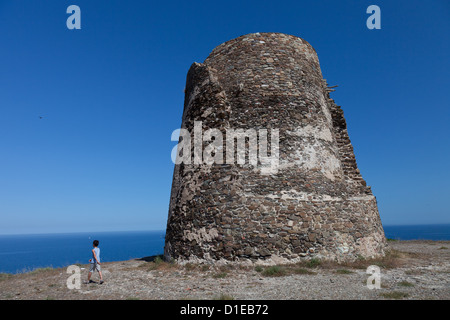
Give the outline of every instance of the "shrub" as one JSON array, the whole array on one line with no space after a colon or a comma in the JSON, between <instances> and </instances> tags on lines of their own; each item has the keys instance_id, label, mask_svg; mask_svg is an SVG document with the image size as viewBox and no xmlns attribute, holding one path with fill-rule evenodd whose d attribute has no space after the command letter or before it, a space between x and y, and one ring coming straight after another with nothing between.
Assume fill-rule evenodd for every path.
<instances>
[{"instance_id":1,"label":"shrub","mask_svg":"<svg viewBox=\"0 0 450 320\"><path fill-rule=\"evenodd\" d=\"M414 284L411 283L407 281L402 281L398 283L399 286L406 287L414 287Z\"/></svg>"},{"instance_id":2,"label":"shrub","mask_svg":"<svg viewBox=\"0 0 450 320\"><path fill-rule=\"evenodd\" d=\"M388 299L401 299L409 297L409 294L407 293L402 292L398 291L391 291L393 292L381 293L380 296L381 296Z\"/></svg>"},{"instance_id":3,"label":"shrub","mask_svg":"<svg viewBox=\"0 0 450 320\"><path fill-rule=\"evenodd\" d=\"M262 274L265 276L270 276L275 277L280 276L284 276L286 273L285 269L279 266L272 266L263 270Z\"/></svg>"},{"instance_id":4,"label":"shrub","mask_svg":"<svg viewBox=\"0 0 450 320\"><path fill-rule=\"evenodd\" d=\"M204 272L208 271L210 268L210 266L208 265L202 265L201 267L201 271Z\"/></svg>"},{"instance_id":5,"label":"shrub","mask_svg":"<svg viewBox=\"0 0 450 320\"><path fill-rule=\"evenodd\" d=\"M336 270L336 273L339 274L352 274L353 272L349 270L345 269L340 269Z\"/></svg>"},{"instance_id":6,"label":"shrub","mask_svg":"<svg viewBox=\"0 0 450 320\"><path fill-rule=\"evenodd\" d=\"M297 268L292 271L296 274L300 274L313 275L318 274L314 272L304 268Z\"/></svg>"},{"instance_id":7,"label":"shrub","mask_svg":"<svg viewBox=\"0 0 450 320\"><path fill-rule=\"evenodd\" d=\"M227 273L226 272L223 272L219 273L215 274L214 273L213 278L217 279L221 278L225 278L227 275Z\"/></svg>"},{"instance_id":8,"label":"shrub","mask_svg":"<svg viewBox=\"0 0 450 320\"><path fill-rule=\"evenodd\" d=\"M321 263L321 261L319 259L315 258L311 258L306 264L307 267L310 268L314 268L320 265Z\"/></svg>"}]
</instances>

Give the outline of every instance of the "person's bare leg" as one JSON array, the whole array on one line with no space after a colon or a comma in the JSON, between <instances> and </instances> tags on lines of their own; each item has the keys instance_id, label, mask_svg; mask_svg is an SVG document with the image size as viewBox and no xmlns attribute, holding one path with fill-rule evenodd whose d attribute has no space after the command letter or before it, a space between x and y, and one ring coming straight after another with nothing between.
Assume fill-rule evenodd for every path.
<instances>
[{"instance_id":1,"label":"person's bare leg","mask_svg":"<svg viewBox=\"0 0 450 320\"><path fill-rule=\"evenodd\" d=\"M103 281L102 274L102 273L103 272L99 271L100 280Z\"/></svg>"},{"instance_id":2,"label":"person's bare leg","mask_svg":"<svg viewBox=\"0 0 450 320\"><path fill-rule=\"evenodd\" d=\"M91 278L92 272L89 272L88 277L88 282L89 282Z\"/></svg>"}]
</instances>

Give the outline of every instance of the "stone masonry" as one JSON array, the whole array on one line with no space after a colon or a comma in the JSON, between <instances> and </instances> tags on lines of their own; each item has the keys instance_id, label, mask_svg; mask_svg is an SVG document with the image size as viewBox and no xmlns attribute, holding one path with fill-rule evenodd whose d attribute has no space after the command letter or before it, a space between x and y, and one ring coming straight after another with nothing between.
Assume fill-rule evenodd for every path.
<instances>
[{"instance_id":1,"label":"stone masonry","mask_svg":"<svg viewBox=\"0 0 450 320\"><path fill-rule=\"evenodd\" d=\"M310 44L298 37L277 33L255 33L242 36L224 43L215 48L204 63L193 63L187 75L182 128L194 132L194 121L201 121L203 131L213 128L226 132L227 128L258 129L279 129L279 170L269 174L262 174L261 167L250 164L175 164L165 242L165 258L180 261L249 261L295 262L302 258L317 257L322 259L351 260L361 257L373 257L383 255L387 247L375 197L359 172L342 110L329 96L331 90L322 76L317 54Z\"/></svg>"}]
</instances>

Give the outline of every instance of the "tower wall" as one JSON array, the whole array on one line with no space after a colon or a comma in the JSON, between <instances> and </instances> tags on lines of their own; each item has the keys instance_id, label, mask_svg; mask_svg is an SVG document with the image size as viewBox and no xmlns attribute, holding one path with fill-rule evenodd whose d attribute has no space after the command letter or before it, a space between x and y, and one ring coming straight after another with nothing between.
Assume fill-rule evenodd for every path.
<instances>
[{"instance_id":1,"label":"tower wall","mask_svg":"<svg viewBox=\"0 0 450 320\"><path fill-rule=\"evenodd\" d=\"M375 197L359 173L342 110L329 96L326 83L323 79L316 52L306 41L293 36L276 33L257 33L239 37L217 47L202 64L194 63L188 72L182 121L182 127L193 134L196 121L201 121L203 132L209 129L218 129L226 135L227 129L279 129L279 164L273 172L261 165L243 164L175 164L166 235L165 258L182 260L195 259L205 260L282 259L293 261L308 256L342 260L383 255L386 244ZM226 152L227 145L224 140L222 151ZM193 159L197 150L191 148Z\"/></svg>"}]
</instances>

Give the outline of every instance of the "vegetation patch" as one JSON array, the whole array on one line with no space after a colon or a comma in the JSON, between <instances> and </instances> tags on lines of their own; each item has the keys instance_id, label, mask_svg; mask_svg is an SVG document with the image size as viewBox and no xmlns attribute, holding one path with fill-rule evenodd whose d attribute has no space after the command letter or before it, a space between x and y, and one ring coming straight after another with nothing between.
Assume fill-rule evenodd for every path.
<instances>
[{"instance_id":1,"label":"vegetation patch","mask_svg":"<svg viewBox=\"0 0 450 320\"><path fill-rule=\"evenodd\" d=\"M153 261L148 263L147 265L148 267L148 271L159 270L168 270L172 269L177 268L177 264L174 262L165 262L161 256L157 256Z\"/></svg>"},{"instance_id":2,"label":"vegetation patch","mask_svg":"<svg viewBox=\"0 0 450 320\"><path fill-rule=\"evenodd\" d=\"M225 272L220 272L222 273L217 273L212 276L213 278L218 279L224 278L227 277L227 273Z\"/></svg>"},{"instance_id":3,"label":"vegetation patch","mask_svg":"<svg viewBox=\"0 0 450 320\"><path fill-rule=\"evenodd\" d=\"M311 268L315 268L321 265L321 261L319 259L315 258L311 258L310 260L306 262L306 267Z\"/></svg>"},{"instance_id":4,"label":"vegetation patch","mask_svg":"<svg viewBox=\"0 0 450 320\"><path fill-rule=\"evenodd\" d=\"M409 297L409 294L404 292L396 291L391 291L393 292L382 293L379 295L387 299L403 299Z\"/></svg>"},{"instance_id":5,"label":"vegetation patch","mask_svg":"<svg viewBox=\"0 0 450 320\"><path fill-rule=\"evenodd\" d=\"M316 275L317 273L305 268L295 268L294 270L293 268L293 273L297 274L308 275Z\"/></svg>"},{"instance_id":6,"label":"vegetation patch","mask_svg":"<svg viewBox=\"0 0 450 320\"><path fill-rule=\"evenodd\" d=\"M210 268L210 266L205 264L206 265L202 265L200 269L201 269L202 272L205 272L209 270Z\"/></svg>"},{"instance_id":7,"label":"vegetation patch","mask_svg":"<svg viewBox=\"0 0 450 320\"><path fill-rule=\"evenodd\" d=\"M414 287L414 284L407 281L402 281L398 283L399 286L406 287Z\"/></svg>"},{"instance_id":8,"label":"vegetation patch","mask_svg":"<svg viewBox=\"0 0 450 320\"><path fill-rule=\"evenodd\" d=\"M405 273L407 275L422 275L424 273L423 270L419 269L409 269L411 270L406 270Z\"/></svg>"},{"instance_id":9,"label":"vegetation patch","mask_svg":"<svg viewBox=\"0 0 450 320\"><path fill-rule=\"evenodd\" d=\"M262 271L262 275L272 277L277 277L286 275L286 271L283 267L276 265L275 266L271 266L266 268Z\"/></svg>"},{"instance_id":10,"label":"vegetation patch","mask_svg":"<svg viewBox=\"0 0 450 320\"><path fill-rule=\"evenodd\" d=\"M54 270L52 267L47 267L43 268L37 268L27 273L32 274L38 274L43 273Z\"/></svg>"},{"instance_id":11,"label":"vegetation patch","mask_svg":"<svg viewBox=\"0 0 450 320\"><path fill-rule=\"evenodd\" d=\"M345 267L359 269L366 269L368 266L373 265L379 266L380 268L389 269L397 268L403 266L407 261L411 259L420 257L420 255L416 253L404 252L392 249L393 250L388 251L384 257L366 259L362 257L359 258L354 261L348 262L339 263L338 265Z\"/></svg>"},{"instance_id":12,"label":"vegetation patch","mask_svg":"<svg viewBox=\"0 0 450 320\"><path fill-rule=\"evenodd\" d=\"M221 293L220 295L214 298L214 300L234 300L234 297L230 295Z\"/></svg>"},{"instance_id":13,"label":"vegetation patch","mask_svg":"<svg viewBox=\"0 0 450 320\"><path fill-rule=\"evenodd\" d=\"M339 269L335 271L335 273L340 274L350 274L354 273L354 272L347 269Z\"/></svg>"},{"instance_id":14,"label":"vegetation patch","mask_svg":"<svg viewBox=\"0 0 450 320\"><path fill-rule=\"evenodd\" d=\"M263 267L258 265L258 266L255 267L255 271L259 273L263 271L265 269Z\"/></svg>"},{"instance_id":15,"label":"vegetation patch","mask_svg":"<svg viewBox=\"0 0 450 320\"><path fill-rule=\"evenodd\" d=\"M191 263L187 263L184 265L184 269L187 271L192 271L198 268L199 267L195 264Z\"/></svg>"},{"instance_id":16,"label":"vegetation patch","mask_svg":"<svg viewBox=\"0 0 450 320\"><path fill-rule=\"evenodd\" d=\"M10 279L13 275L8 273L0 273L0 281L7 280L5 279Z\"/></svg>"}]
</instances>

